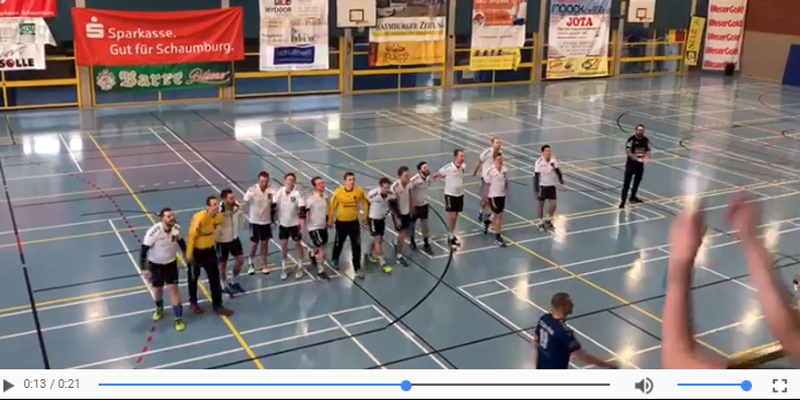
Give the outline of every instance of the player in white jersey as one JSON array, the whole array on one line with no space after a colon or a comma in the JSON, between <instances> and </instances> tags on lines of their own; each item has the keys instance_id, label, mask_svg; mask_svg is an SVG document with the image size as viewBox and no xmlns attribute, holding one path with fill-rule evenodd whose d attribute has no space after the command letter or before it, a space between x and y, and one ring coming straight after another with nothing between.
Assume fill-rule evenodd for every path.
<instances>
[{"instance_id":1,"label":"player in white jersey","mask_svg":"<svg viewBox=\"0 0 800 400\"><path fill-rule=\"evenodd\" d=\"M449 233L449 243L452 248L461 246L454 234L457 224L458 215L463 211L464 201L464 183L465 161L464 150L457 149L453 151L454 161L442 167L433 177L433 179L443 178L445 182L444 194L445 200L445 210L447 213L447 226Z\"/></svg>"},{"instance_id":2,"label":"player in white jersey","mask_svg":"<svg viewBox=\"0 0 800 400\"><path fill-rule=\"evenodd\" d=\"M502 155L499 152L494 154L493 166L488 170L485 177L486 181L484 192L484 197L488 199L488 204L492 212L491 216L484 221L483 233L487 235L491 223L496 236L496 246L505 248L507 245L501 236L502 216L505 206L506 198L509 193L508 171L504 164Z\"/></svg>"},{"instance_id":3,"label":"player in white jersey","mask_svg":"<svg viewBox=\"0 0 800 400\"><path fill-rule=\"evenodd\" d=\"M181 235L180 229L175 220L175 213L169 208L163 208L159 214L161 221L148 230L144 237L140 254L140 263L143 278L149 282L156 307L153 316L154 321L159 321L163 316L163 289L166 285L170 295L174 319L174 326L177 331L185 330L185 324L182 320L182 304L178 284L179 276L177 263L178 251L186 252L186 244Z\"/></svg>"},{"instance_id":4,"label":"player in white jersey","mask_svg":"<svg viewBox=\"0 0 800 400\"><path fill-rule=\"evenodd\" d=\"M309 255L312 264L316 266L317 270L317 274L320 279L329 280L324 268L325 254L326 246L328 242L328 236L327 225L329 205L326 195L324 182L321 177L314 177L311 181L313 188L313 193L305 199L307 212L306 219L307 231L312 244L313 248Z\"/></svg>"},{"instance_id":5,"label":"player in white jersey","mask_svg":"<svg viewBox=\"0 0 800 400\"><path fill-rule=\"evenodd\" d=\"M256 272L253 260L260 246L261 271L265 274L269 274L270 270L268 266L269 242L272 237L272 225L274 221L276 205L274 201L275 189L270 183L270 176L268 172L263 171L258 174L258 183L249 188L244 195L242 207L248 212L249 228L251 232L251 242L248 260L248 274L252 275Z\"/></svg>"},{"instance_id":6,"label":"player in white jersey","mask_svg":"<svg viewBox=\"0 0 800 400\"><path fill-rule=\"evenodd\" d=\"M294 241L297 257L297 267L295 278L299 279L303 277L304 273L303 263L304 253L301 241L302 237L302 232L305 231L306 207L305 200L296 187L296 177L294 173L287 173L285 176L285 186L281 188L276 192L275 201L277 205L278 234L281 250L282 259L281 263L282 269L281 279L284 280L288 278L287 270L288 258L288 242L290 238Z\"/></svg>"},{"instance_id":7,"label":"player in white jersey","mask_svg":"<svg viewBox=\"0 0 800 400\"><path fill-rule=\"evenodd\" d=\"M557 208L557 194L556 185L564 183L563 176L558 162L552 155L552 151L550 145L545 145L541 147L542 155L535 163L534 188L538 201L537 210L540 221L539 228L550 231L555 230L552 221ZM544 219L544 205L545 201L549 201L549 219Z\"/></svg>"},{"instance_id":8,"label":"player in white jersey","mask_svg":"<svg viewBox=\"0 0 800 400\"><path fill-rule=\"evenodd\" d=\"M408 229L411 224L412 212L415 208L412 193L411 175L408 167L402 166L397 170L398 180L393 183L391 187L391 192L394 198L389 201L390 209L392 213L398 237L394 244L395 248L397 263L408 268L408 264L403 255L403 251Z\"/></svg>"},{"instance_id":9,"label":"player in white jersey","mask_svg":"<svg viewBox=\"0 0 800 400\"><path fill-rule=\"evenodd\" d=\"M244 293L245 291L237 281L237 277L241 272L242 267L244 263L243 252L243 247L239 238L239 230L244 224L244 215L231 189L223 189L220 194L220 214L222 217L222 222L216 231L215 235L216 247L219 265L220 279L223 292L232 297L237 293ZM227 263L230 256L234 257L234 267L230 279L227 275Z\"/></svg>"},{"instance_id":10,"label":"player in white jersey","mask_svg":"<svg viewBox=\"0 0 800 400\"><path fill-rule=\"evenodd\" d=\"M367 196L369 202L368 223L373 242L371 251L365 256L370 263L378 263L382 266L384 273L391 273L393 269L386 261L383 255L382 245L385 232L385 216L389 211L388 206L388 202L394 199L391 190L391 181L387 178L380 178L378 188L372 189Z\"/></svg>"},{"instance_id":11,"label":"player in white jersey","mask_svg":"<svg viewBox=\"0 0 800 400\"><path fill-rule=\"evenodd\" d=\"M430 186L430 172L427 163L423 161L417 165L418 173L411 178L412 186L412 194L414 198L414 204L415 206L411 224L408 229L411 249L416 251L417 247L415 239L415 235L416 221L421 221L421 231L423 238L423 251L432 255L432 249L429 240L429 206L427 198L427 191Z\"/></svg>"},{"instance_id":12,"label":"player in white jersey","mask_svg":"<svg viewBox=\"0 0 800 400\"><path fill-rule=\"evenodd\" d=\"M494 155L501 153L501 141L499 137L493 137L491 141L491 146L480 153L478 161L473 172L473 176L477 176L478 172L481 171L481 193L485 193L485 187L487 184L487 174L494 164ZM480 205L480 211L478 215L478 221L483 221L486 216L486 208L488 204L488 199L482 197Z\"/></svg>"}]
</instances>

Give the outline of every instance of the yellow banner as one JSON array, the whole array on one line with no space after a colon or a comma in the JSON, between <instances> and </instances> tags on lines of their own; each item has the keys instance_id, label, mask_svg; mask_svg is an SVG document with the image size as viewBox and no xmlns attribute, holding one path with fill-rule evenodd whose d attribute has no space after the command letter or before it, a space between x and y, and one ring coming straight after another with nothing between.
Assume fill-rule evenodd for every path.
<instances>
[{"instance_id":1,"label":"yellow banner","mask_svg":"<svg viewBox=\"0 0 800 400\"><path fill-rule=\"evenodd\" d=\"M693 16L691 19L688 33L686 39L685 62L687 66L697 66L699 62L699 58L701 51L701 46L703 38L706 20L704 17Z\"/></svg>"},{"instance_id":2,"label":"yellow banner","mask_svg":"<svg viewBox=\"0 0 800 400\"><path fill-rule=\"evenodd\" d=\"M445 41L428 41L426 42L406 42L370 43L369 50L369 58L370 66L395 66L418 65L444 64L446 50Z\"/></svg>"},{"instance_id":3,"label":"yellow banner","mask_svg":"<svg viewBox=\"0 0 800 400\"><path fill-rule=\"evenodd\" d=\"M609 57L605 56L599 57L570 57L548 60L547 71L547 79L553 79L574 78L599 77L609 75L608 67L609 61Z\"/></svg>"},{"instance_id":4,"label":"yellow banner","mask_svg":"<svg viewBox=\"0 0 800 400\"><path fill-rule=\"evenodd\" d=\"M516 70L520 63L521 59L521 53L519 48L506 48L504 49L490 49L472 50L470 57L470 71L508 70Z\"/></svg>"}]
</instances>

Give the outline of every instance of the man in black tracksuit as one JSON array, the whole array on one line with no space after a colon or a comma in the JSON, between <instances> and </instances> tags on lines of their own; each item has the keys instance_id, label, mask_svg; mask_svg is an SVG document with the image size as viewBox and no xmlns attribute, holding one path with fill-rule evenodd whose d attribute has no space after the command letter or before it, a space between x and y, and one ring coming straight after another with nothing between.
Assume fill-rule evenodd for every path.
<instances>
[{"instance_id":1,"label":"man in black tracksuit","mask_svg":"<svg viewBox=\"0 0 800 400\"><path fill-rule=\"evenodd\" d=\"M636 126L636 130L634 135L630 136L626 142L626 150L627 160L625 168L623 186L619 208L624 208L628 199L633 203L640 203L643 201L637 197L637 192L643 176L645 160L650 157L651 150L649 144L649 140L645 135L645 126L640 124ZM631 189L629 198L627 192ZM633 187L631 188L631 181L633 181Z\"/></svg>"}]
</instances>

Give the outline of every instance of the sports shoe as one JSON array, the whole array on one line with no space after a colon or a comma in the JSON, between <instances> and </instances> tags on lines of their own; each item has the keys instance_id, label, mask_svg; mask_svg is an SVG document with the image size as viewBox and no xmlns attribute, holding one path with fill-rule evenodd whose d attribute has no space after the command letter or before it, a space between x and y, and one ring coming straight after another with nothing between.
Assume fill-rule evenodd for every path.
<instances>
[{"instance_id":1,"label":"sports shoe","mask_svg":"<svg viewBox=\"0 0 800 400\"><path fill-rule=\"evenodd\" d=\"M195 314L203 314L204 312L202 308L197 304L191 304L190 306L190 310Z\"/></svg>"},{"instance_id":2,"label":"sports shoe","mask_svg":"<svg viewBox=\"0 0 800 400\"><path fill-rule=\"evenodd\" d=\"M408 267L409 265L408 263L403 256L399 256L397 259L397 263L402 266L404 267Z\"/></svg>"},{"instance_id":3,"label":"sports shoe","mask_svg":"<svg viewBox=\"0 0 800 400\"><path fill-rule=\"evenodd\" d=\"M298 265L297 268L297 270L295 274L295 279L302 279L306 271L305 270L302 265Z\"/></svg>"},{"instance_id":4,"label":"sports shoe","mask_svg":"<svg viewBox=\"0 0 800 400\"><path fill-rule=\"evenodd\" d=\"M284 270L283 270L280 277L281 280L285 280L288 279L288 275L286 271Z\"/></svg>"},{"instance_id":5,"label":"sports shoe","mask_svg":"<svg viewBox=\"0 0 800 400\"><path fill-rule=\"evenodd\" d=\"M153 314L153 321L156 322L160 321L163 317L163 308L159 308L161 307L157 308L156 308Z\"/></svg>"},{"instance_id":6,"label":"sports shoe","mask_svg":"<svg viewBox=\"0 0 800 400\"><path fill-rule=\"evenodd\" d=\"M174 322L174 324L176 331L183 331L186 327L185 323L180 319L176 319Z\"/></svg>"}]
</instances>

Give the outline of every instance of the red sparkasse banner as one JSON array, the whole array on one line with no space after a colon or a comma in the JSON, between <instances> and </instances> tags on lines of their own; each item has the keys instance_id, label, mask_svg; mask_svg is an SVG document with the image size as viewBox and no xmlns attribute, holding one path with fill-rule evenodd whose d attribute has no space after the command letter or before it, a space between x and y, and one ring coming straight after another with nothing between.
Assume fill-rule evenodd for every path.
<instances>
[{"instance_id":1,"label":"red sparkasse banner","mask_svg":"<svg viewBox=\"0 0 800 400\"><path fill-rule=\"evenodd\" d=\"M0 0L0 18L16 17L31 18L53 18L57 16L57 0Z\"/></svg>"},{"instance_id":2,"label":"red sparkasse banner","mask_svg":"<svg viewBox=\"0 0 800 400\"><path fill-rule=\"evenodd\" d=\"M82 66L119 66L156 65L211 62L230 62L244 59L243 9L239 6L225 9L169 12L126 12L105 10L72 8L77 63Z\"/></svg>"}]
</instances>

